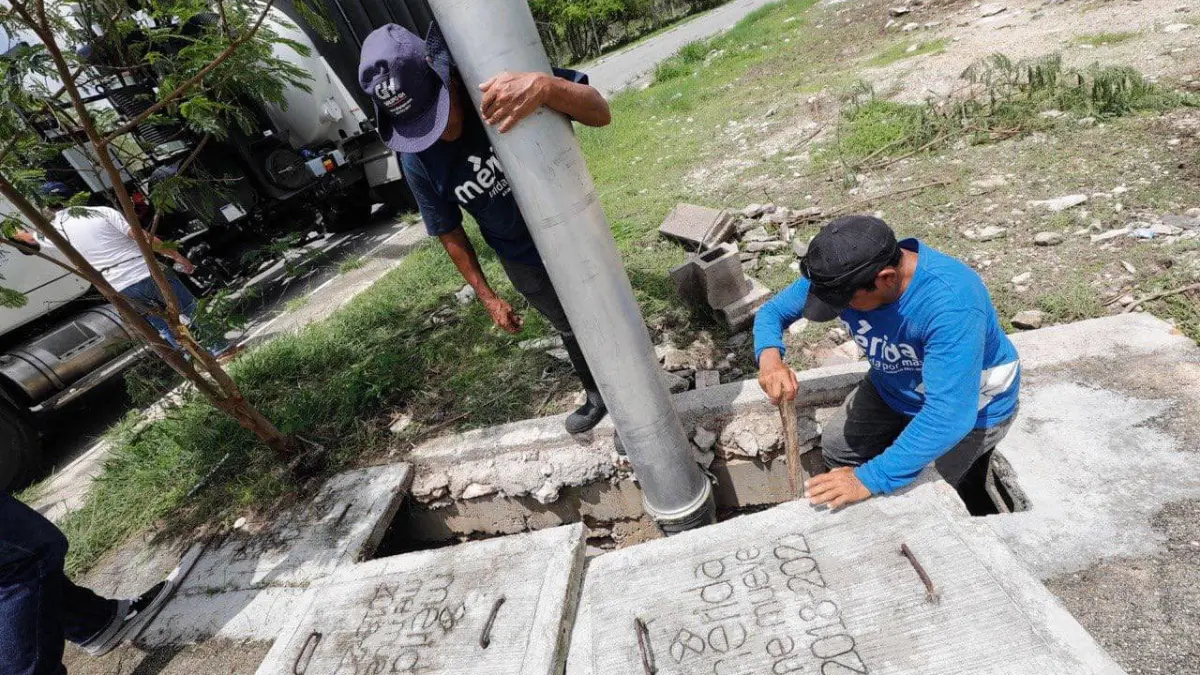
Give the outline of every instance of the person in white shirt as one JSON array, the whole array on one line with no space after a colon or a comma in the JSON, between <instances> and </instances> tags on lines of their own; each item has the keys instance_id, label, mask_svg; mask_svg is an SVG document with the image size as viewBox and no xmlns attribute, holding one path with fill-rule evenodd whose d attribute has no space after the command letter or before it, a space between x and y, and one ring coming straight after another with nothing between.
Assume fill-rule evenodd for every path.
<instances>
[{"instance_id":1,"label":"person in white shirt","mask_svg":"<svg viewBox=\"0 0 1200 675\"><path fill-rule=\"evenodd\" d=\"M121 213L109 207L80 207L68 208L58 205L72 196L71 188L60 182L53 181L43 184L41 193L50 200L51 223L92 266L96 268L110 285L133 303L145 319L177 350L180 346L161 314L167 305L133 236L132 227ZM171 270L166 270L166 276L179 302L182 318L189 323L197 310L197 300L187 287ZM182 254L165 246L158 237L150 237L155 252L175 261L184 274L192 274L196 267ZM205 347L216 356L226 356L233 350L225 340L219 339L206 342ZM37 246L37 240L27 233L18 233L17 239L27 245Z\"/></svg>"}]
</instances>

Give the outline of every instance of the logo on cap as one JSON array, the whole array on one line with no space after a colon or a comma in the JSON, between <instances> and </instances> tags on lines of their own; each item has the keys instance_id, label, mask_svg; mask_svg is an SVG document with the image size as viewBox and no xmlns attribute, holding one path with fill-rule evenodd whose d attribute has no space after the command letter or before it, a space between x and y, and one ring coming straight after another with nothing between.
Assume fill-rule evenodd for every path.
<instances>
[{"instance_id":1,"label":"logo on cap","mask_svg":"<svg viewBox=\"0 0 1200 675\"><path fill-rule=\"evenodd\" d=\"M377 99L388 111L392 116L401 116L412 108L412 100L407 94L400 90L392 78L385 78L374 86L374 94Z\"/></svg>"}]
</instances>

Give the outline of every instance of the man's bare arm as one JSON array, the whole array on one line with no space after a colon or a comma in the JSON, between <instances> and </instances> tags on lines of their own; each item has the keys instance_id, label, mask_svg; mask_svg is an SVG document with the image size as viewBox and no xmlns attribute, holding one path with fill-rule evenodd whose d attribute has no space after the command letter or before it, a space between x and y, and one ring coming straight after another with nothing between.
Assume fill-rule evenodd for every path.
<instances>
[{"instance_id":1,"label":"man's bare arm","mask_svg":"<svg viewBox=\"0 0 1200 675\"><path fill-rule=\"evenodd\" d=\"M25 230L17 229L12 236L12 240L22 245L30 250L30 254L34 252L40 251L41 247L40 243L33 234Z\"/></svg>"},{"instance_id":2,"label":"man's bare arm","mask_svg":"<svg viewBox=\"0 0 1200 675\"><path fill-rule=\"evenodd\" d=\"M523 119L530 115L543 105L562 113L587 126L600 127L611 123L611 113L608 103L600 92L591 86L572 82L544 73L514 73L504 72L481 84L479 89L484 93L480 112L487 123L496 126L501 133L505 133Z\"/></svg>"},{"instance_id":3,"label":"man's bare arm","mask_svg":"<svg viewBox=\"0 0 1200 675\"><path fill-rule=\"evenodd\" d=\"M475 291L478 298L488 311L497 326L509 333L518 333L523 325L521 319L507 302L498 296L490 286L479 263L478 257L465 231L461 227L449 233L438 236L440 241L463 278Z\"/></svg>"}]
</instances>

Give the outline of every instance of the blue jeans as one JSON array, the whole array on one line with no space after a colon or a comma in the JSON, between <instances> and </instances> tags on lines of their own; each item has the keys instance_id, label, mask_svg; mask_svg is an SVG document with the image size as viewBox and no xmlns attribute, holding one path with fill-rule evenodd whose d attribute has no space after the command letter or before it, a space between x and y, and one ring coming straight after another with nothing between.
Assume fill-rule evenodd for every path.
<instances>
[{"instance_id":1,"label":"blue jeans","mask_svg":"<svg viewBox=\"0 0 1200 675\"><path fill-rule=\"evenodd\" d=\"M162 336L171 346L178 350L180 346L175 335L171 332L165 320L156 313L165 310L166 303L153 279L149 277L118 291L119 293L129 299L143 316ZM181 314L190 320L194 318L197 308L197 299L175 274L167 272L166 276L179 302ZM229 348L229 344L222 339L206 342L204 346L214 355L219 355Z\"/></svg>"},{"instance_id":2,"label":"blue jeans","mask_svg":"<svg viewBox=\"0 0 1200 675\"><path fill-rule=\"evenodd\" d=\"M7 494L0 494L0 673L7 675L66 675L62 661L65 639L81 645L96 636L108 626L117 611L117 601L100 598L94 592L71 583L62 569L68 546L66 538L55 526L35 511Z\"/></svg>"}]
</instances>

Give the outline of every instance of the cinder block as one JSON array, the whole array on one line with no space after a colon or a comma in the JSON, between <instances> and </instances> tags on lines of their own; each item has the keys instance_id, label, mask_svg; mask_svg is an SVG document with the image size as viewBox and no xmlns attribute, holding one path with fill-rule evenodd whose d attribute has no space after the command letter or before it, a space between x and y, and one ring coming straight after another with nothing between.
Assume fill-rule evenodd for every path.
<instances>
[{"instance_id":1,"label":"cinder block","mask_svg":"<svg viewBox=\"0 0 1200 675\"><path fill-rule=\"evenodd\" d=\"M758 308L767 301L771 294L769 289L756 280L750 278L751 289L744 295L728 305L717 309L718 313L727 324L730 330L736 332L749 327Z\"/></svg>"},{"instance_id":2,"label":"cinder block","mask_svg":"<svg viewBox=\"0 0 1200 675\"><path fill-rule=\"evenodd\" d=\"M750 281L743 272L736 245L732 244L723 244L711 250L695 256L696 272L699 276L704 292L704 297L709 306L715 309L727 306L750 291L752 287Z\"/></svg>"},{"instance_id":3,"label":"cinder block","mask_svg":"<svg viewBox=\"0 0 1200 675\"><path fill-rule=\"evenodd\" d=\"M669 274L674 284L678 295L687 303L694 306L701 306L705 304L705 292L698 272L697 257L692 256L685 262L671 269Z\"/></svg>"},{"instance_id":4,"label":"cinder block","mask_svg":"<svg viewBox=\"0 0 1200 675\"><path fill-rule=\"evenodd\" d=\"M680 203L675 206L660 225L659 232L663 235L689 245L693 248L699 248L702 243L711 246L727 240L732 235L734 227L733 219L726 211L684 203Z\"/></svg>"}]
</instances>

